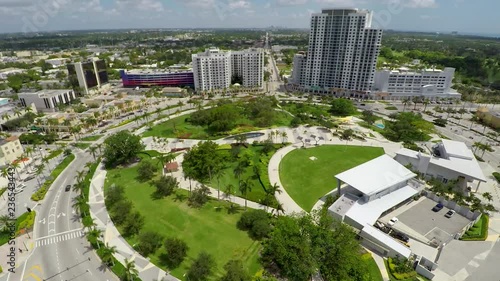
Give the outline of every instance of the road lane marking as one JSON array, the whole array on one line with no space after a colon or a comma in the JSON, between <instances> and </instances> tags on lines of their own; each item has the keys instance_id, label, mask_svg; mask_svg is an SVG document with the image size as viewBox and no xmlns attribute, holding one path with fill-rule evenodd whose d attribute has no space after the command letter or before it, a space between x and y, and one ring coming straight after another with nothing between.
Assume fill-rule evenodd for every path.
<instances>
[{"instance_id":1,"label":"road lane marking","mask_svg":"<svg viewBox=\"0 0 500 281\"><path fill-rule=\"evenodd\" d=\"M69 240L74 239L80 238L85 236L85 232L81 229L77 229L79 230L73 230L73 232L69 233L53 235L54 236L43 237L36 240L35 241L35 247L40 247L55 244Z\"/></svg>"}]
</instances>

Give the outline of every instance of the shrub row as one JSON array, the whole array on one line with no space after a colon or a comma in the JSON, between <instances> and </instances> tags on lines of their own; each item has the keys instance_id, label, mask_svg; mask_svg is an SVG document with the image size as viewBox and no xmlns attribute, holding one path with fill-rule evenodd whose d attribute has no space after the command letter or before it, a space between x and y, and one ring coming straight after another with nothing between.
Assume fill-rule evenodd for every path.
<instances>
[{"instance_id":1,"label":"shrub row","mask_svg":"<svg viewBox=\"0 0 500 281\"><path fill-rule=\"evenodd\" d=\"M483 214L482 215L479 221L470 229L462 236L460 240L467 241L485 241L488 235L489 219L488 215ZM480 227L479 231L476 230Z\"/></svg>"},{"instance_id":2,"label":"shrub row","mask_svg":"<svg viewBox=\"0 0 500 281\"><path fill-rule=\"evenodd\" d=\"M388 269L389 273L394 279L399 280L415 280L416 277L418 272L414 271L403 273L399 273L395 272L395 270L396 266L391 258L388 258L385 262Z\"/></svg>"},{"instance_id":3,"label":"shrub row","mask_svg":"<svg viewBox=\"0 0 500 281\"><path fill-rule=\"evenodd\" d=\"M30 198L34 201L38 201L43 200L50 187L54 181L75 158L76 157L72 154L71 154L65 158L52 172L50 175L50 179L45 181L41 188L38 189Z\"/></svg>"},{"instance_id":4,"label":"shrub row","mask_svg":"<svg viewBox=\"0 0 500 281\"><path fill-rule=\"evenodd\" d=\"M25 213L26 215L19 223L17 227L18 235L20 234L21 230L27 229L28 230L32 229L33 226L35 221L36 213L35 211L32 211L28 213Z\"/></svg>"},{"instance_id":5,"label":"shrub row","mask_svg":"<svg viewBox=\"0 0 500 281\"><path fill-rule=\"evenodd\" d=\"M493 172L493 174L492 174L495 178L497 181L498 182L500 183L500 173L498 172ZM1 195L1 191L0 193Z\"/></svg>"}]
</instances>

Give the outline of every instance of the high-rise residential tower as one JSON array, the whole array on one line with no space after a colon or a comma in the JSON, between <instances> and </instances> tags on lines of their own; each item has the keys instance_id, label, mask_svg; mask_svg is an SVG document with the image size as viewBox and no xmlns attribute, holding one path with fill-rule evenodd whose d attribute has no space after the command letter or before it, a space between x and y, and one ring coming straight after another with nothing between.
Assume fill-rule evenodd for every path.
<instances>
[{"instance_id":1,"label":"high-rise residential tower","mask_svg":"<svg viewBox=\"0 0 500 281\"><path fill-rule=\"evenodd\" d=\"M309 46L305 60L300 53L294 59L294 63L301 64L300 68L294 66L292 82L300 85L301 89L313 92L335 93L348 91L352 94L359 94L368 93L372 88L377 60L380 50L382 35L382 29L371 28L372 20L372 12L366 10L350 9L324 9L321 13L312 14L309 39Z\"/></svg>"},{"instance_id":2,"label":"high-rise residential tower","mask_svg":"<svg viewBox=\"0 0 500 281\"><path fill-rule=\"evenodd\" d=\"M193 72L195 88L198 91L207 91L225 89L229 87L236 80L244 87L251 88L255 87L260 88L263 86L264 76L264 51L261 49L250 49L239 51L222 51L216 48L211 48L202 53L192 55Z\"/></svg>"},{"instance_id":3,"label":"high-rise residential tower","mask_svg":"<svg viewBox=\"0 0 500 281\"><path fill-rule=\"evenodd\" d=\"M71 64L67 64L68 73L68 77L71 84L74 88L79 87L81 88L84 94L88 95L92 89L96 88L100 88L109 82L106 64L105 60L97 59L93 59L83 62L78 62Z\"/></svg>"}]
</instances>

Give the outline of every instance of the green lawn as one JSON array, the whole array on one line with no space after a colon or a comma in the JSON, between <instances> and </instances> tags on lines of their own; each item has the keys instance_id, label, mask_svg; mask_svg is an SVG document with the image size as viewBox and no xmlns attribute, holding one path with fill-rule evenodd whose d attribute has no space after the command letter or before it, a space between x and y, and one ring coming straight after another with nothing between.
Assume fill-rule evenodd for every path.
<instances>
[{"instance_id":1,"label":"green lawn","mask_svg":"<svg viewBox=\"0 0 500 281\"><path fill-rule=\"evenodd\" d=\"M62 149L58 149L56 150L52 150L48 156L46 157L49 161L50 160L60 155L63 151Z\"/></svg>"},{"instance_id":2,"label":"green lawn","mask_svg":"<svg viewBox=\"0 0 500 281\"><path fill-rule=\"evenodd\" d=\"M340 173L384 154L384 150L379 147L346 146L342 145L327 145L308 149L296 149L285 156L280 163L280 178L283 185L289 195L306 211L310 211L316 202L327 193L337 187L337 181L333 178L336 174ZM316 160L310 160L310 157L316 157Z\"/></svg>"},{"instance_id":3,"label":"green lawn","mask_svg":"<svg viewBox=\"0 0 500 281\"><path fill-rule=\"evenodd\" d=\"M133 167L108 171L105 187L107 188L113 183L124 186L127 198L133 202L136 210L145 216L145 225L142 230L156 231L167 237L177 237L183 239L189 247L188 256L184 262L176 269L170 272L178 278L182 278L194 259L200 251L204 250L213 255L217 262L216 277L221 277L224 271L222 266L231 259L242 259L245 267L252 275L261 269L257 259L261 244L250 239L246 232L237 229L236 224L242 214L228 214L226 210L217 207L223 207L228 203L212 200L200 209L189 208L185 200L181 202L174 200L174 196L156 201L151 198L154 188L147 183L141 183L136 180L137 174L137 166ZM165 252L161 249L151 256L151 262L165 269L158 257ZM126 238L131 245L137 243L136 238ZM187 191L178 189L177 193L187 196Z\"/></svg>"},{"instance_id":4,"label":"green lawn","mask_svg":"<svg viewBox=\"0 0 500 281\"><path fill-rule=\"evenodd\" d=\"M21 223L26 224L26 222L29 218L30 213L26 212L19 216L16 220L16 226L17 236L21 230L19 227ZM0 231L0 247L10 241L10 234L8 230L4 230ZM30 229L32 228L34 222L34 218L36 214L33 210L32 213L32 219L27 228Z\"/></svg>"},{"instance_id":5,"label":"green lawn","mask_svg":"<svg viewBox=\"0 0 500 281\"><path fill-rule=\"evenodd\" d=\"M185 121L190 117L190 113L185 115L180 116L154 126L150 129L145 131L142 135L144 137L148 137L152 136L168 138L193 139L203 139L207 140L212 139L216 139L231 135L263 129L258 127L253 126L251 120L238 120L238 126L230 132L222 133L215 135L210 135L206 127L193 125ZM276 118L274 121L273 127L285 126L289 126L292 118L290 115L284 112L276 112Z\"/></svg>"},{"instance_id":6,"label":"green lawn","mask_svg":"<svg viewBox=\"0 0 500 281\"><path fill-rule=\"evenodd\" d=\"M238 163L236 159L232 160L229 149L222 149L218 151L226 157L226 161L224 162L226 166L224 170L223 175L219 180L218 184L217 179L213 179L210 185L211 187L216 188L220 185L221 192L222 190L223 192L228 184L233 184L236 196L244 197L238 189L238 179L233 172ZM245 172L240 177L241 181L250 178L250 182L252 183L252 189L247 195L248 200L260 203L260 202L266 195L264 188L257 178L255 178L255 174L253 170L253 166L245 167ZM258 163L263 146L257 146L249 145L247 149L251 150L253 153L252 163ZM261 175L263 183L269 183L269 179L266 164L265 173ZM275 145L276 150L269 153L267 157L269 160L272 156L282 145ZM243 151L246 148L242 148Z\"/></svg>"},{"instance_id":7,"label":"green lawn","mask_svg":"<svg viewBox=\"0 0 500 281\"><path fill-rule=\"evenodd\" d=\"M489 217L487 215L483 214L479 220L467 231L466 232L460 239L466 241L485 241L488 236L489 221Z\"/></svg>"},{"instance_id":8,"label":"green lawn","mask_svg":"<svg viewBox=\"0 0 500 281\"><path fill-rule=\"evenodd\" d=\"M77 142L79 143L75 143L74 146L78 148L83 149L83 150L89 148L91 145L91 143L87 143Z\"/></svg>"},{"instance_id":9,"label":"green lawn","mask_svg":"<svg viewBox=\"0 0 500 281\"><path fill-rule=\"evenodd\" d=\"M96 141L100 139L103 135L93 135L95 136L91 136L85 137L80 139L80 141Z\"/></svg>"},{"instance_id":10,"label":"green lawn","mask_svg":"<svg viewBox=\"0 0 500 281\"><path fill-rule=\"evenodd\" d=\"M383 278L379 268L378 267L375 261L370 253L364 253L361 258L367 268L370 275L370 279L368 280L375 281L383 281Z\"/></svg>"}]
</instances>

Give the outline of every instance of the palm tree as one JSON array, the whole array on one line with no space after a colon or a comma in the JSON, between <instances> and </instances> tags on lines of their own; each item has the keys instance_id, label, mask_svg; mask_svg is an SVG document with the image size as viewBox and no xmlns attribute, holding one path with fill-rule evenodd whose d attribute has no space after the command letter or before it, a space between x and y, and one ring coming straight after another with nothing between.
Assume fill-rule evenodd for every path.
<instances>
[{"instance_id":1,"label":"palm tree","mask_svg":"<svg viewBox=\"0 0 500 281\"><path fill-rule=\"evenodd\" d=\"M0 216L0 221L1 229L3 230L7 229L7 227L9 223L10 221L11 223L11 218L7 215L4 215Z\"/></svg>"},{"instance_id":2,"label":"palm tree","mask_svg":"<svg viewBox=\"0 0 500 281\"><path fill-rule=\"evenodd\" d=\"M135 266L135 265L134 261L130 261L127 259L124 260L125 273L126 281L133 281L137 276L139 272L138 271Z\"/></svg>"},{"instance_id":3,"label":"palm tree","mask_svg":"<svg viewBox=\"0 0 500 281\"><path fill-rule=\"evenodd\" d=\"M276 184L278 183L275 183L269 187L266 191L266 193L267 193L273 196L277 193L280 194L282 193L282 191L278 185Z\"/></svg>"},{"instance_id":4,"label":"palm tree","mask_svg":"<svg viewBox=\"0 0 500 281\"><path fill-rule=\"evenodd\" d=\"M245 211L247 208L247 193L250 192L251 192L253 185L249 178L247 178L247 179L243 181L243 180L239 182L239 191L244 195L245 201Z\"/></svg>"},{"instance_id":5,"label":"palm tree","mask_svg":"<svg viewBox=\"0 0 500 281\"><path fill-rule=\"evenodd\" d=\"M96 154L97 148L96 146L93 146L89 147L89 150L90 152L93 156L94 160L96 160Z\"/></svg>"},{"instance_id":6,"label":"palm tree","mask_svg":"<svg viewBox=\"0 0 500 281\"><path fill-rule=\"evenodd\" d=\"M220 180L225 174L225 170L221 169L219 169L216 173L215 175L217 180L217 186L218 196L218 200L220 200Z\"/></svg>"},{"instance_id":7,"label":"palm tree","mask_svg":"<svg viewBox=\"0 0 500 281\"><path fill-rule=\"evenodd\" d=\"M405 111L406 107L410 101L410 99L408 98L406 98L402 100L402 102L404 106L403 111Z\"/></svg>"},{"instance_id":8,"label":"palm tree","mask_svg":"<svg viewBox=\"0 0 500 281\"><path fill-rule=\"evenodd\" d=\"M37 177L37 181L39 185L39 189L41 187L41 183L39 179L40 175L42 175L44 171L44 164L40 164L35 167L36 171L35 169L35 174Z\"/></svg>"},{"instance_id":9,"label":"palm tree","mask_svg":"<svg viewBox=\"0 0 500 281\"><path fill-rule=\"evenodd\" d=\"M282 131L284 132L281 132L282 141L283 145L288 138L288 135L286 131Z\"/></svg>"},{"instance_id":10,"label":"palm tree","mask_svg":"<svg viewBox=\"0 0 500 281\"><path fill-rule=\"evenodd\" d=\"M1 169L1 177L2 177L6 179L8 179L9 173L8 169L9 168L5 167Z\"/></svg>"},{"instance_id":11,"label":"palm tree","mask_svg":"<svg viewBox=\"0 0 500 281\"><path fill-rule=\"evenodd\" d=\"M92 227L87 233L86 235L88 240L94 240L95 238L98 248L99 249L100 249L100 245L99 238L103 235L103 231L99 229L95 228L97 227Z\"/></svg>"},{"instance_id":12,"label":"palm tree","mask_svg":"<svg viewBox=\"0 0 500 281\"><path fill-rule=\"evenodd\" d=\"M486 192L482 194L482 197L486 199L486 200L490 202L493 201L493 196L490 194L492 193Z\"/></svg>"},{"instance_id":13,"label":"palm tree","mask_svg":"<svg viewBox=\"0 0 500 281\"><path fill-rule=\"evenodd\" d=\"M74 198L74 202L72 206L75 210L77 213L81 214L84 206L86 206L87 202L87 201L83 194L80 195ZM83 214L86 215L86 213Z\"/></svg>"},{"instance_id":14,"label":"palm tree","mask_svg":"<svg viewBox=\"0 0 500 281\"><path fill-rule=\"evenodd\" d=\"M42 163L44 164L49 168L49 172L52 173L52 170L50 164L49 165L50 160L46 157L44 158L42 158Z\"/></svg>"},{"instance_id":15,"label":"palm tree","mask_svg":"<svg viewBox=\"0 0 500 281\"><path fill-rule=\"evenodd\" d=\"M11 164L12 166L15 170L18 176L18 179L21 180L20 175L18 170L20 167L20 166L19 162L14 162Z\"/></svg>"},{"instance_id":16,"label":"palm tree","mask_svg":"<svg viewBox=\"0 0 500 281\"><path fill-rule=\"evenodd\" d=\"M103 145L104 144L101 143L97 144L98 150L99 148L99 153L102 154L102 151L101 150Z\"/></svg>"},{"instance_id":17,"label":"palm tree","mask_svg":"<svg viewBox=\"0 0 500 281\"><path fill-rule=\"evenodd\" d=\"M425 112L427 107L430 102L429 99L425 98L427 99L424 99L422 103L424 104L424 108L423 111Z\"/></svg>"},{"instance_id":18,"label":"palm tree","mask_svg":"<svg viewBox=\"0 0 500 281\"><path fill-rule=\"evenodd\" d=\"M238 181L238 189L240 189L241 176L245 171L245 169L243 163L239 162L235 168L234 167L233 174L237 177Z\"/></svg>"},{"instance_id":19,"label":"palm tree","mask_svg":"<svg viewBox=\"0 0 500 281\"><path fill-rule=\"evenodd\" d=\"M73 191L77 192L78 194L82 194L83 190L85 186L85 185L83 181L81 182L77 182L77 183L73 185Z\"/></svg>"},{"instance_id":20,"label":"palm tree","mask_svg":"<svg viewBox=\"0 0 500 281\"><path fill-rule=\"evenodd\" d=\"M229 200L234 193L234 190L235 186L230 183L227 185L226 186L224 191L226 199L229 198ZM230 202L232 202L231 199Z\"/></svg>"},{"instance_id":21,"label":"palm tree","mask_svg":"<svg viewBox=\"0 0 500 281\"><path fill-rule=\"evenodd\" d=\"M276 211L275 216L279 216L281 212L282 215L283 213L284 215L285 211L283 203L278 202L276 206L275 211Z\"/></svg>"},{"instance_id":22,"label":"palm tree","mask_svg":"<svg viewBox=\"0 0 500 281\"><path fill-rule=\"evenodd\" d=\"M114 266L114 260L113 255L118 252L117 251L116 246L110 246L108 245L110 244L106 243L102 250L102 261L107 265L111 264L110 263Z\"/></svg>"},{"instance_id":23,"label":"palm tree","mask_svg":"<svg viewBox=\"0 0 500 281\"><path fill-rule=\"evenodd\" d=\"M77 171L77 175L76 176L77 182L82 182L82 181L85 177L86 176L85 171L81 170L83 171Z\"/></svg>"}]
</instances>

